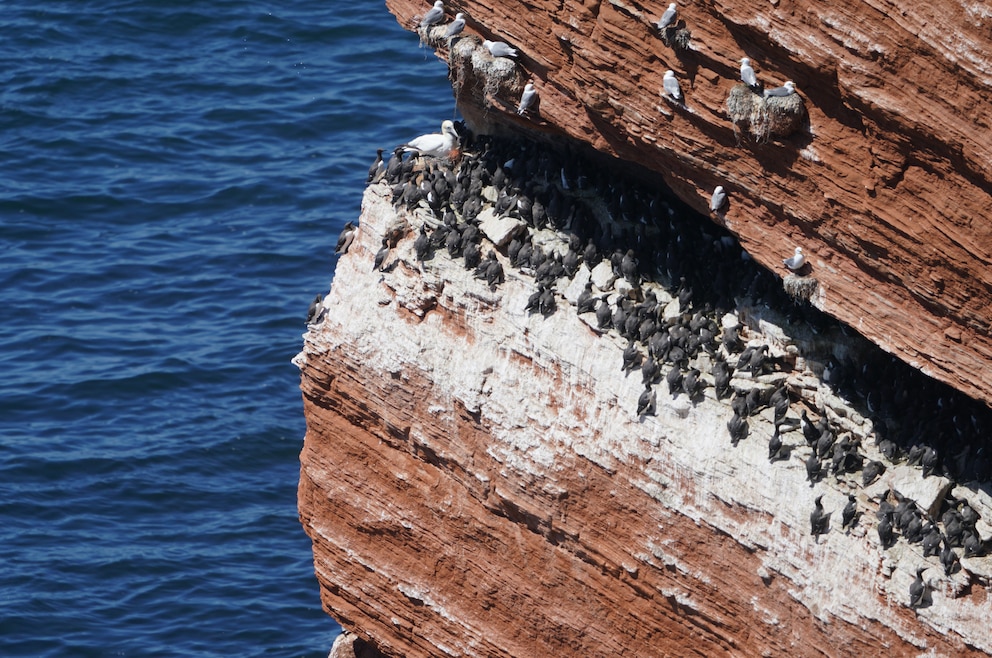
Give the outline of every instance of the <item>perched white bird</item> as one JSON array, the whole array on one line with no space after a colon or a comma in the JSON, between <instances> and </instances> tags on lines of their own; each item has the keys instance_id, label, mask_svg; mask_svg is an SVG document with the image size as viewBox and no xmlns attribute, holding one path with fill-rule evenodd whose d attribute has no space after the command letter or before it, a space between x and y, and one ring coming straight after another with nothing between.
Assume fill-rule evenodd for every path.
<instances>
[{"instance_id":1,"label":"perched white bird","mask_svg":"<svg viewBox=\"0 0 992 658\"><path fill-rule=\"evenodd\" d=\"M463 13L457 13L455 18L449 25L444 38L451 38L459 34L464 30L466 23Z\"/></svg>"},{"instance_id":2,"label":"perched white bird","mask_svg":"<svg viewBox=\"0 0 992 658\"><path fill-rule=\"evenodd\" d=\"M678 81L675 77L675 71L669 70L664 74L663 81L663 86L665 91L676 101L681 101L682 97L682 93Z\"/></svg>"},{"instance_id":3,"label":"perched white bird","mask_svg":"<svg viewBox=\"0 0 992 658\"><path fill-rule=\"evenodd\" d=\"M663 30L673 25L675 22L677 15L677 6L674 2L669 4L668 9L663 14L657 24L658 30Z\"/></svg>"},{"instance_id":4,"label":"perched white bird","mask_svg":"<svg viewBox=\"0 0 992 658\"><path fill-rule=\"evenodd\" d=\"M421 155L440 157L447 156L458 145L458 136L455 131L453 121L446 120L441 123L441 133L426 134L418 137L404 145L404 151L411 152L416 152Z\"/></svg>"},{"instance_id":5,"label":"perched white bird","mask_svg":"<svg viewBox=\"0 0 992 658\"><path fill-rule=\"evenodd\" d=\"M420 23L420 28L426 28L440 23L444 17L444 9L443 0L436 0L432 8L425 14Z\"/></svg>"},{"instance_id":6,"label":"perched white bird","mask_svg":"<svg viewBox=\"0 0 992 658\"><path fill-rule=\"evenodd\" d=\"M530 109L537 99L537 91L532 83L528 82L525 86L517 110L517 115L523 115Z\"/></svg>"},{"instance_id":7,"label":"perched white bird","mask_svg":"<svg viewBox=\"0 0 992 658\"><path fill-rule=\"evenodd\" d=\"M756 88L758 84L755 72L750 63L749 58L745 57L741 59L741 65L740 70L741 80L751 88Z\"/></svg>"},{"instance_id":8,"label":"perched white bird","mask_svg":"<svg viewBox=\"0 0 992 658\"><path fill-rule=\"evenodd\" d=\"M710 202L710 210L714 212L718 211L723 206L726 201L726 192L722 186L717 186L713 191Z\"/></svg>"},{"instance_id":9,"label":"perched white bird","mask_svg":"<svg viewBox=\"0 0 992 658\"><path fill-rule=\"evenodd\" d=\"M764 98L775 97L785 97L795 93L795 84L791 81L786 81L783 86L764 91Z\"/></svg>"},{"instance_id":10,"label":"perched white bird","mask_svg":"<svg viewBox=\"0 0 992 658\"><path fill-rule=\"evenodd\" d=\"M511 47L506 42L495 42L488 40L483 40L483 46L487 48L493 57L502 57L515 58L517 55L517 50Z\"/></svg>"},{"instance_id":11,"label":"perched white bird","mask_svg":"<svg viewBox=\"0 0 992 658\"><path fill-rule=\"evenodd\" d=\"M796 247L793 256L783 260L783 264L789 269L793 271L798 271L806 264L806 260L801 247Z\"/></svg>"}]
</instances>

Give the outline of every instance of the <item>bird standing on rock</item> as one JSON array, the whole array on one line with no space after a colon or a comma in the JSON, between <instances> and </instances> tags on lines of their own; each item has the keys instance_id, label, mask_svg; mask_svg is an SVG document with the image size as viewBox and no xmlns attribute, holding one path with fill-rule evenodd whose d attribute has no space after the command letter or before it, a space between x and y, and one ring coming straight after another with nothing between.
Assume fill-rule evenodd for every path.
<instances>
[{"instance_id":1,"label":"bird standing on rock","mask_svg":"<svg viewBox=\"0 0 992 658\"><path fill-rule=\"evenodd\" d=\"M713 212L718 212L723 205L725 204L727 196L723 186L717 185L713 192L710 201L710 210Z\"/></svg>"},{"instance_id":2,"label":"bird standing on rock","mask_svg":"<svg viewBox=\"0 0 992 658\"><path fill-rule=\"evenodd\" d=\"M741 59L740 75L743 82L753 89L757 88L758 84L755 72L750 63L750 59L746 57Z\"/></svg>"},{"instance_id":3,"label":"bird standing on rock","mask_svg":"<svg viewBox=\"0 0 992 658\"><path fill-rule=\"evenodd\" d=\"M425 14L420 23L420 28L428 28L441 22L444 17L444 7L443 0L436 0L434 3L432 8Z\"/></svg>"},{"instance_id":4,"label":"bird standing on rock","mask_svg":"<svg viewBox=\"0 0 992 658\"><path fill-rule=\"evenodd\" d=\"M390 250L388 239L384 237L381 242L381 246L374 258L373 271L380 270Z\"/></svg>"},{"instance_id":5,"label":"bird standing on rock","mask_svg":"<svg viewBox=\"0 0 992 658\"><path fill-rule=\"evenodd\" d=\"M537 100L537 92L533 84L529 82L525 85L517 110L517 114L521 116L528 112Z\"/></svg>"},{"instance_id":6,"label":"bird standing on rock","mask_svg":"<svg viewBox=\"0 0 992 658\"><path fill-rule=\"evenodd\" d=\"M669 4L668 8L662 15L657 24L657 28L660 30L664 30L674 25L677 18L677 4L673 2Z\"/></svg>"},{"instance_id":7,"label":"bird standing on rock","mask_svg":"<svg viewBox=\"0 0 992 658\"><path fill-rule=\"evenodd\" d=\"M464 13L457 13L455 19L449 25L444 38L450 39L460 34L464 30L466 23Z\"/></svg>"},{"instance_id":8,"label":"bird standing on rock","mask_svg":"<svg viewBox=\"0 0 992 658\"><path fill-rule=\"evenodd\" d=\"M816 537L829 531L829 518L831 513L824 511L821 501L822 494L815 499L815 509L810 513L811 534Z\"/></svg>"},{"instance_id":9,"label":"bird standing on rock","mask_svg":"<svg viewBox=\"0 0 992 658\"><path fill-rule=\"evenodd\" d=\"M909 590L910 608L917 609L925 605L928 586L924 581L922 575L926 568L922 566L917 568L916 574L916 578L910 586Z\"/></svg>"},{"instance_id":10,"label":"bird standing on rock","mask_svg":"<svg viewBox=\"0 0 992 658\"><path fill-rule=\"evenodd\" d=\"M673 70L667 70L663 77L663 90L675 101L681 103L683 98L679 83Z\"/></svg>"},{"instance_id":11,"label":"bird standing on rock","mask_svg":"<svg viewBox=\"0 0 992 658\"><path fill-rule=\"evenodd\" d=\"M337 240L335 251L334 253L338 255L346 253L353 241L357 230L351 221L348 221L343 228Z\"/></svg>"}]
</instances>

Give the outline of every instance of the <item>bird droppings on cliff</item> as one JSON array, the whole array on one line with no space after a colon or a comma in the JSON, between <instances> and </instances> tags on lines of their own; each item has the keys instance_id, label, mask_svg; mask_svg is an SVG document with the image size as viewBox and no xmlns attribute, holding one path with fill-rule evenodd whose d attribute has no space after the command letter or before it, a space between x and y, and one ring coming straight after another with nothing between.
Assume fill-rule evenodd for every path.
<instances>
[{"instance_id":1,"label":"bird droppings on cliff","mask_svg":"<svg viewBox=\"0 0 992 658\"><path fill-rule=\"evenodd\" d=\"M762 433L775 467L803 470L796 460L806 461L811 488L829 472L848 490L886 477L883 467L900 462L907 453L921 475L928 444L937 457L927 475L963 480L988 478L991 469L981 441L992 426L992 414L978 403L954 393L851 333L844 333L813 308L790 297L774 274L759 267L721 227L700 222L666 191L614 173L577 149L557 149L525 141L477 135L461 130L462 147L450 157L401 159L395 151L376 184L392 191L394 204L412 227L409 246L397 246L387 273L404 259L420 264L434 255L456 258L497 295L506 274L533 279L528 322L537 322L563 308L572 309L594 332L628 346L630 362L617 356L617 365L642 374L628 381L654 393L664 378L674 399L728 400L735 413L726 426L734 445ZM740 302L787 310L791 322L820 332L841 331L846 352L828 356L831 386L873 424L876 441L866 447L852 437L841 416L800 388L781 388L798 374L779 346L771 346L738 311ZM905 505L896 527L895 512L881 516L877 528L881 550L915 540L931 551L937 534L945 545L940 558L960 570L959 555L983 555L988 549L953 501L944 502L947 520L930 521L915 505ZM498 215L519 225L498 244L480 228L481 217ZM764 410L780 423L774 428L749 419ZM789 447L787 433L800 427L805 441ZM586 279L571 298L562 294L579 275ZM652 406L635 405L640 418L657 411L657 397ZM790 412L801 420L789 423Z\"/></svg>"},{"instance_id":2,"label":"bird droppings on cliff","mask_svg":"<svg viewBox=\"0 0 992 658\"><path fill-rule=\"evenodd\" d=\"M718 212L726 202L727 196L723 186L717 185L711 196L709 207L712 212Z\"/></svg>"},{"instance_id":3,"label":"bird droppings on cliff","mask_svg":"<svg viewBox=\"0 0 992 658\"><path fill-rule=\"evenodd\" d=\"M671 99L680 104L684 103L682 92L678 81L673 70L667 70L663 77L663 90Z\"/></svg>"}]
</instances>

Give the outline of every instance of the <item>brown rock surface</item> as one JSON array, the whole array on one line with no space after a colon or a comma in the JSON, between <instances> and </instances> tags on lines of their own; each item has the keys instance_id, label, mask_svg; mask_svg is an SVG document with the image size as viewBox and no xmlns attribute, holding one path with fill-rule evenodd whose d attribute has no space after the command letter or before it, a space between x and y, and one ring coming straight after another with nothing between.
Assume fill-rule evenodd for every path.
<instances>
[{"instance_id":1,"label":"brown rock surface","mask_svg":"<svg viewBox=\"0 0 992 658\"><path fill-rule=\"evenodd\" d=\"M884 552L878 544L869 494L922 481L911 469L893 469L867 491L842 478L808 486L802 461L808 453L799 431L786 436L787 443L800 445L790 461L768 462L769 419L754 418L750 437L731 450L725 428L732 411L709 391L696 405L659 394L658 416L640 418L634 413L641 382L620 372L621 339L597 335L572 311L545 318L523 311L534 284L507 267L507 281L495 291L441 255L421 272L414 259L412 232L391 250L383 273L372 271L372 257L395 217L380 184L367 191L357 239L338 265L325 319L307 333L299 364L308 428L301 459L300 518L312 541L323 605L340 623L390 656L584 656L931 655L964 656L992 652L988 629L990 558L977 558L955 576L945 577L937 561L904 542ZM796 372L793 384L820 404L836 407L845 427L857 435L868 433L867 422L808 373ZM933 604L915 612L906 603L917 565L927 565ZM816 541L809 533L809 512L820 493L833 518L831 531ZM849 492L857 494L864 520L852 533L839 530L839 515ZM931 477L923 485L946 489L947 483Z\"/></svg>"},{"instance_id":2,"label":"brown rock surface","mask_svg":"<svg viewBox=\"0 0 992 658\"><path fill-rule=\"evenodd\" d=\"M460 0L448 3L449 20L459 10L469 17L464 39L455 42L451 59L459 106L468 121L482 130L499 123L584 141L596 149L659 173L678 195L703 213L717 183L728 189L730 203L716 220L728 227L757 260L777 272L796 244L804 247L819 284L813 303L911 364L974 397L992 403L992 222L988 221L992 187L992 15L985 3L956 1L824 3L807 0L716 1L680 5L679 14L691 36L687 49L676 51L664 43L654 25L668 2L499 0ZM794 80L808 112L808 128L788 138L759 143L735 130L725 103L738 79L738 61L748 55L766 88ZM477 37L505 40L521 50L519 69L499 78L488 55L473 52ZM520 118L513 111L525 80L534 79L540 95L539 115ZM387 0L388 7L410 29L430 4L423 0ZM678 106L659 96L665 69L674 69L685 94L685 106Z\"/></svg>"}]
</instances>

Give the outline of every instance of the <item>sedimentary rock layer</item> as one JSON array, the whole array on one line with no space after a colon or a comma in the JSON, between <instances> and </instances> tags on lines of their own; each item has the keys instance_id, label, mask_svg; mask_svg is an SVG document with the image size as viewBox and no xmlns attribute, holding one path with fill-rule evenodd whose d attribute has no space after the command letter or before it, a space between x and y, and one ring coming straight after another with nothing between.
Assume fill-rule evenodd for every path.
<instances>
[{"instance_id":1,"label":"sedimentary rock layer","mask_svg":"<svg viewBox=\"0 0 992 658\"><path fill-rule=\"evenodd\" d=\"M944 495L951 483L934 475L924 481L916 468L892 468L868 490L844 476L809 485L802 462L807 450L798 430L785 436L796 452L788 461L768 461L769 416L752 418L751 436L732 448L725 427L733 412L709 390L694 403L660 394L657 416L637 416L635 409L642 382L619 369L623 342L613 334L599 335L567 306L546 318L524 311L534 283L506 265L507 281L494 290L442 254L421 268L413 255L414 229L409 229L388 254L381 273L372 269L373 256L397 219L382 183L367 191L359 231L349 252L338 263L325 317L306 334L304 351L298 356L308 429L301 458L299 505L302 524L312 540L323 605L340 623L391 656L849 655L974 655L992 652L988 631L989 557L968 561L965 569L947 577L936 561L905 541L885 551L878 542L872 497L893 486L927 506ZM871 425L798 364L791 385L821 405L838 404L836 413L852 434L868 434ZM909 587L920 564L933 588L931 604L916 611L909 607ZM811 537L809 515L818 494L834 517L828 534ZM854 531L841 531L838 518L851 492L864 516Z\"/></svg>"},{"instance_id":2,"label":"sedimentary rock layer","mask_svg":"<svg viewBox=\"0 0 992 658\"><path fill-rule=\"evenodd\" d=\"M756 259L775 271L796 245L804 246L819 285L814 303L908 363L974 397L992 403L992 223L987 220L992 197L992 14L984 4L955 1L824 3L802 0L687 3L678 8L684 48L654 26L668 2L501 0L463 0L446 3L449 21L457 10L467 14L468 26L448 54L442 28L427 37L450 63L460 109L473 127L492 130L497 124L548 135L568 137L656 172L681 198L704 213L715 185L726 187L730 202L714 220L729 228ZM794 80L808 112L808 126L787 138L756 139L747 125L733 123L727 101L738 80L738 61L747 55L765 88ZM505 40L521 50L517 66L507 73L476 47L482 38ZM386 0L403 25L412 30L431 3L422 0ZM513 111L525 81L533 79L540 96L539 111L520 117ZM684 105L660 96L665 69L674 70L684 93Z\"/></svg>"}]
</instances>

